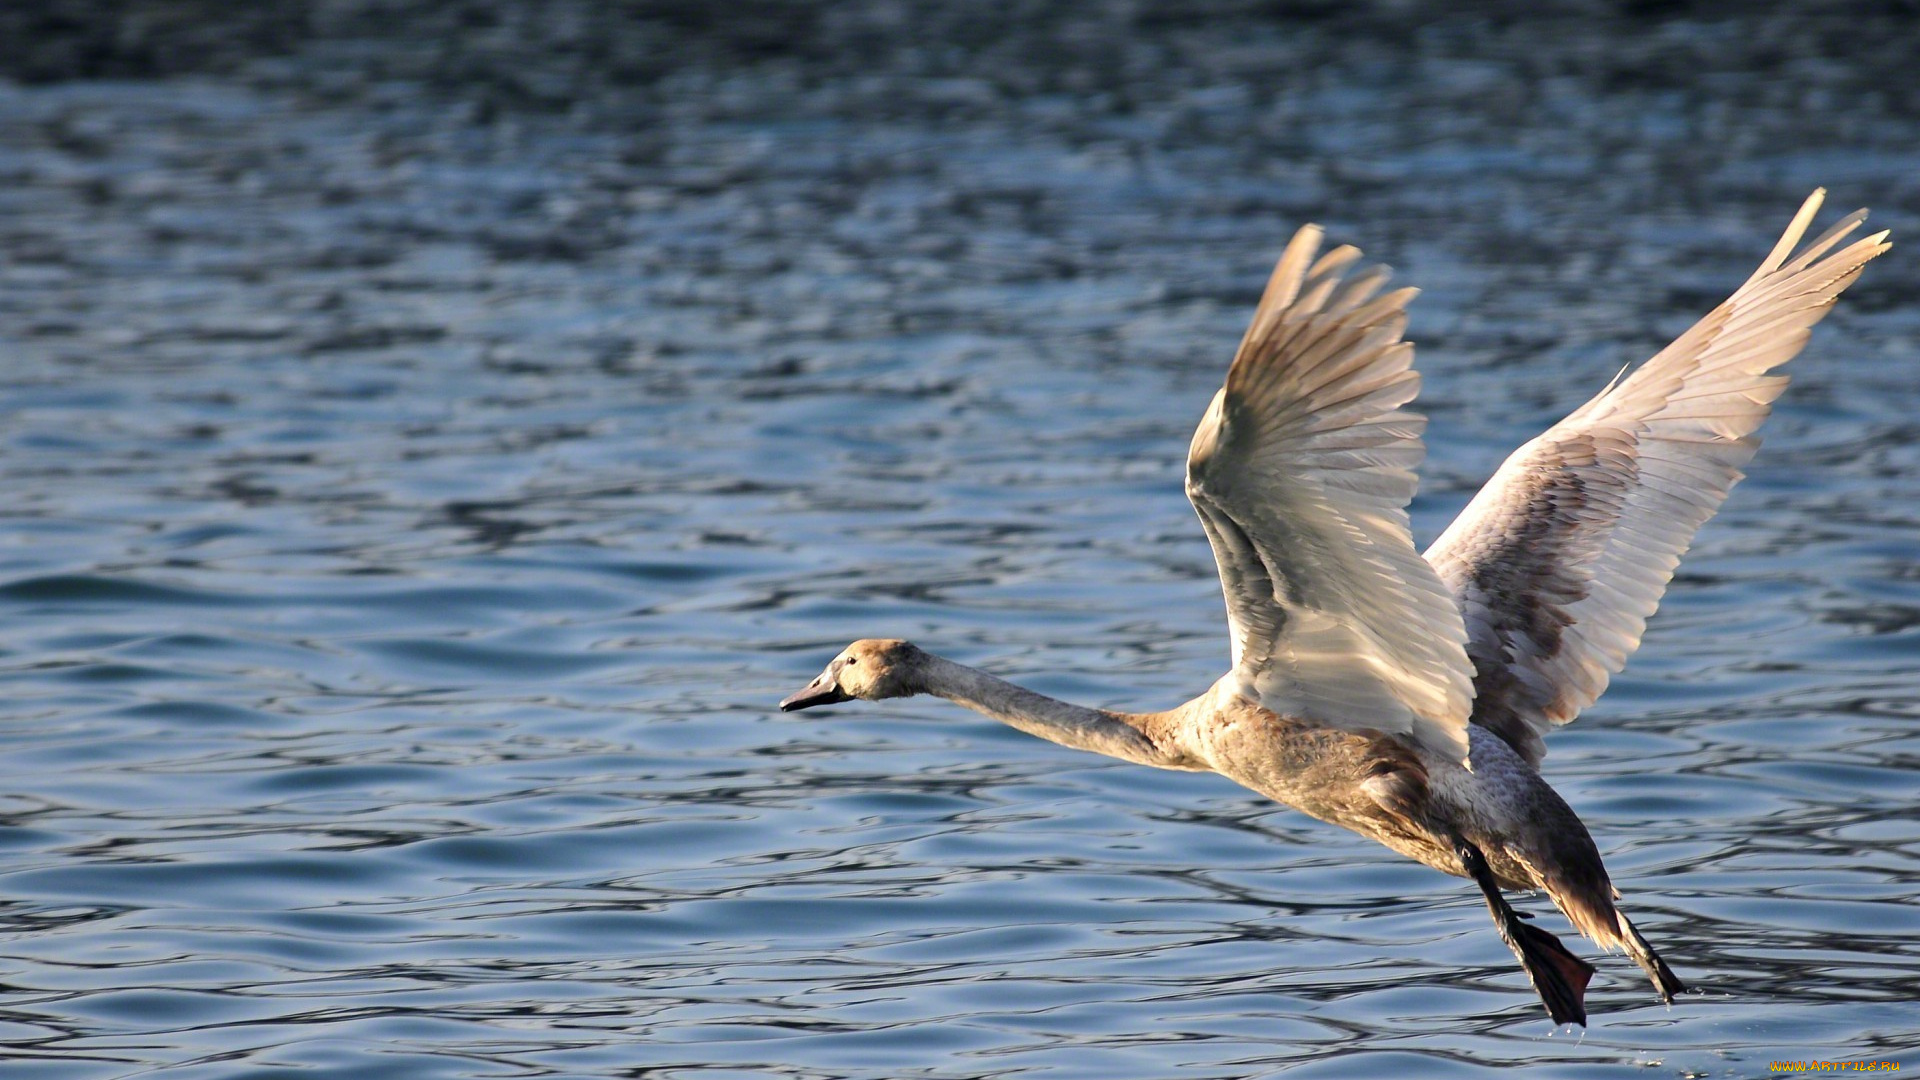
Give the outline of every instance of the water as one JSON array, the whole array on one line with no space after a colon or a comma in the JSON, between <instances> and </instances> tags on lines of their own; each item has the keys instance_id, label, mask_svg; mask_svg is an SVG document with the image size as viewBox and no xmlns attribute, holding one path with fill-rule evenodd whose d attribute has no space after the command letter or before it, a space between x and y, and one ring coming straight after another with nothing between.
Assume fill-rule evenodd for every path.
<instances>
[{"instance_id":1,"label":"water","mask_svg":"<svg viewBox=\"0 0 1920 1080\"><path fill-rule=\"evenodd\" d=\"M0 1047L8 1077L1173 1077L1467 1075L1507 1062L1562 1076L1759 1076L1772 1060L1913 1060L1920 1033L1920 571L1920 317L1908 247L1875 263L1812 340L1748 479L1691 554L1640 654L1598 707L1551 741L1546 773L1593 829L1641 927L1699 993L1663 1008L1624 958L1602 959L1586 1035L1553 1032L1470 888L1208 776L1153 772L1057 748L927 699L782 717L771 706L853 637L894 634L1088 704L1163 708L1209 683L1225 660L1212 558L1178 488L1186 443L1280 244L1312 218L1427 289L1413 309L1433 447L1415 528L1430 540L1505 453L1710 307L1747 274L1812 186L1914 238L1920 126L1898 21L1558 15L1481 24L1409 7L1291 22L1227 4L1191 22L1156 8L1047 9L984 28L961 13L871 4L824 10L761 4L735 24L662 5L610 24L583 8L327 9L282 53L187 19L130 29L80 78L0 86L0 472L9 494L0 512Z\"/></svg>"}]
</instances>

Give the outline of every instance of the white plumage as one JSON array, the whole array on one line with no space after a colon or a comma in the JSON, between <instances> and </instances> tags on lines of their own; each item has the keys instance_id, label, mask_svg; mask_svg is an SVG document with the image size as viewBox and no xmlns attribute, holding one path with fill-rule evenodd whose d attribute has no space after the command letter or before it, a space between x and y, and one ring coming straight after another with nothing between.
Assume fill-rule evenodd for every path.
<instances>
[{"instance_id":1,"label":"white plumage","mask_svg":"<svg viewBox=\"0 0 1920 1080\"><path fill-rule=\"evenodd\" d=\"M1888 248L1885 231L1834 250L1867 216L1856 210L1789 260L1825 196L1819 189L1808 198L1765 262L1731 297L1656 356L1514 453L1425 555L1462 606L1475 678L1474 721L1493 729L1535 764L1545 750L1539 737L1595 701L1635 649L1679 561L1698 529L1720 506L1759 444L1754 434L1788 380L1768 373L1800 353L1815 325L1867 262Z\"/></svg>"},{"instance_id":2,"label":"white plumage","mask_svg":"<svg viewBox=\"0 0 1920 1080\"><path fill-rule=\"evenodd\" d=\"M1387 274L1378 266L1342 280L1361 253L1343 245L1316 260L1322 230L1301 228L1279 260L1223 386L1202 419L1190 449L1187 488L1214 550L1228 605L1234 678L1241 694L1273 711L1343 729L1409 736L1429 749L1466 760L1468 719L1494 730L1532 763L1545 752L1540 736L1595 701L1635 648L1692 536L1723 501L1758 444L1753 434L1787 380L1767 373L1795 356L1838 295L1887 244L1884 231L1834 250L1866 217L1858 210L1794 255L1825 194L1815 191L1752 278L1665 350L1514 453L1421 560L1412 545L1405 508L1415 492L1424 418L1403 409L1419 389L1410 345L1401 340L1410 288L1375 297Z\"/></svg>"},{"instance_id":3,"label":"white plumage","mask_svg":"<svg viewBox=\"0 0 1920 1080\"><path fill-rule=\"evenodd\" d=\"M1472 693L1462 620L1452 596L1412 544L1405 506L1414 494L1425 418L1400 410L1419 390L1410 345L1401 341L1411 288L1372 298L1387 276L1377 268L1343 283L1340 273L1361 254L1343 245L1314 262L1322 231L1312 225L1299 230L1279 261L1222 387L1198 427L1189 454L1187 490L1212 544L1227 601L1234 668L1242 695L1279 714L1307 718L1338 727L1405 735L1457 760L1467 757L1466 729Z\"/></svg>"},{"instance_id":4,"label":"white plumage","mask_svg":"<svg viewBox=\"0 0 1920 1080\"><path fill-rule=\"evenodd\" d=\"M1666 1002L1685 986L1614 902L1617 895L1587 828L1537 772L1542 734L1594 701L1631 654L1693 534L1721 504L1757 445L1754 433L1786 382L1770 372L1796 355L1836 297L1886 245L1884 232L1838 247L1865 217L1859 212L1794 254L1824 195L1815 191L1757 272L1724 303L1659 354L1515 453L1425 556L1416 555L1407 525L1424 420L1404 410L1420 384L1402 336L1411 289L1378 295L1387 275L1378 267L1347 275L1361 253L1343 246L1318 257L1321 230L1301 228L1279 261L1228 373L1192 438L1186 487L1215 552L1230 621L1232 669L1203 694L1166 712L1127 713L1063 703L891 638L855 641L782 709L934 693L1051 741L1161 768L1210 770L1448 873L1472 878L1555 1023L1585 1022L1584 992L1595 969L1507 904L1502 889L1542 889L1578 929L1603 947L1626 949Z\"/></svg>"}]
</instances>

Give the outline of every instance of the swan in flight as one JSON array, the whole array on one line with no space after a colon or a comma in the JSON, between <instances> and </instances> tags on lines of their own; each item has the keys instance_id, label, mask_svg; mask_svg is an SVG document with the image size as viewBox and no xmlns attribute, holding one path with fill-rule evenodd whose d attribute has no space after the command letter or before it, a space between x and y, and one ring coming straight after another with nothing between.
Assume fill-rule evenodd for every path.
<instances>
[{"instance_id":1,"label":"swan in flight","mask_svg":"<svg viewBox=\"0 0 1920 1080\"><path fill-rule=\"evenodd\" d=\"M1412 289L1382 292L1387 273L1347 245L1320 254L1322 229L1301 227L1280 258L1220 389L1205 412L1189 450L1186 489L1213 548L1228 608L1232 669L1198 697L1166 712L1122 713L1060 702L897 640L857 640L780 706L783 710L932 693L1047 740L1153 767L1215 772L1318 819L1347 828L1445 873L1472 879L1555 1024L1586 1024L1585 989L1595 969L1507 904L1501 890L1543 890L1574 927L1603 949L1624 949L1667 1003L1684 986L1624 914L1588 829L1538 772L1546 735L1597 699L1634 650L1692 536L1723 502L1758 445L1755 433L1788 380L1768 373L1799 354L1814 326L1870 260L1889 249L1886 231L1842 244L1866 218L1859 210L1800 248L1825 192L1813 192L1757 271L1731 297L1651 359L1514 453L1423 557L1413 547L1406 508L1414 493L1425 418L1404 410L1420 384L1403 331Z\"/></svg>"}]
</instances>

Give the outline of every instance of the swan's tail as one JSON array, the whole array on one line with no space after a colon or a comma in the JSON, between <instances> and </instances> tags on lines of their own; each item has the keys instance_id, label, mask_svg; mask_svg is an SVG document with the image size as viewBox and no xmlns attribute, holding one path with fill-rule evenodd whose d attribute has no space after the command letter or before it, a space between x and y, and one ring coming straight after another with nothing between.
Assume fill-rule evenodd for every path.
<instances>
[{"instance_id":1,"label":"swan's tail","mask_svg":"<svg viewBox=\"0 0 1920 1080\"><path fill-rule=\"evenodd\" d=\"M1618 907L1614 900L1615 893L1588 838L1586 845L1590 858L1566 860L1562 866L1587 868L1588 872L1548 873L1543 885L1550 898L1582 934L1604 949L1625 951L1647 975L1663 1002L1671 1005L1673 995L1687 988Z\"/></svg>"},{"instance_id":2,"label":"swan's tail","mask_svg":"<svg viewBox=\"0 0 1920 1080\"><path fill-rule=\"evenodd\" d=\"M1492 841L1498 862L1513 882L1543 889L1579 932L1605 950L1623 950L1643 969L1663 1002L1670 1004L1674 994L1687 988L1616 906L1616 894L1598 851L1585 826L1563 800L1532 771L1521 766L1525 779L1516 798L1519 807L1510 812L1501 835Z\"/></svg>"}]
</instances>

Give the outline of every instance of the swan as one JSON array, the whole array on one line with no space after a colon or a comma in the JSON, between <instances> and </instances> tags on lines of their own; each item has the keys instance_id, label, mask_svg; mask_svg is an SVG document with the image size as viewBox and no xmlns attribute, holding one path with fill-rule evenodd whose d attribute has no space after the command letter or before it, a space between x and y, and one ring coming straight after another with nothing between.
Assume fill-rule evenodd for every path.
<instances>
[{"instance_id":1,"label":"swan","mask_svg":"<svg viewBox=\"0 0 1920 1080\"><path fill-rule=\"evenodd\" d=\"M1224 380L1191 440L1185 487L1216 556L1231 633L1231 670L1193 700L1164 712L1124 713L1061 702L894 639L852 643L780 709L933 694L1050 741L1157 768L1211 772L1452 875L1471 879L1556 1025L1586 1024L1585 990L1596 969L1507 903L1502 890L1543 891L1583 936L1638 963L1664 1003L1686 987L1624 914L1589 830L1539 773L1546 733L1573 720L1626 664L1692 536L1723 502L1757 447L1755 432L1788 380L1768 373L1800 353L1815 325L1868 262L1890 248L1885 231L1839 246L1867 217L1860 209L1796 252L1826 193L1816 189L1753 276L1673 343L1514 453L1422 557L1412 543L1406 507L1414 494L1425 418L1405 410L1420 385L1403 331L1412 288L1381 293L1388 273L1345 245L1320 254L1322 229L1302 226L1281 255Z\"/></svg>"}]
</instances>

